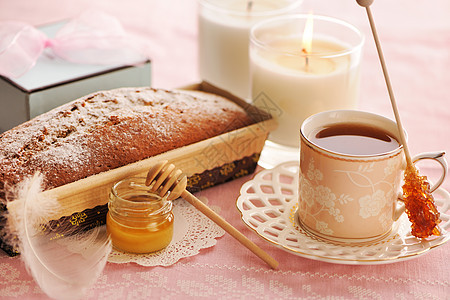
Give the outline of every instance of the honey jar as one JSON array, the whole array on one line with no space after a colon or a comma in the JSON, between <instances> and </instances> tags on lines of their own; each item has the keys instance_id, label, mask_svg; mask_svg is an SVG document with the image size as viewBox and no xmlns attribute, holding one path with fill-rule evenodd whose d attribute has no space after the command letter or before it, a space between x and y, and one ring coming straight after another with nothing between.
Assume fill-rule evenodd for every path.
<instances>
[{"instance_id":1,"label":"honey jar","mask_svg":"<svg viewBox=\"0 0 450 300\"><path fill-rule=\"evenodd\" d=\"M167 194L163 197L149 191L149 187L145 185L146 177L131 177L115 183L110 192L109 197L107 220L107 229L114 247L121 251L133 253L151 253L163 249L170 244L173 234L173 225L174 219L172 202L167 199Z\"/></svg>"}]
</instances>

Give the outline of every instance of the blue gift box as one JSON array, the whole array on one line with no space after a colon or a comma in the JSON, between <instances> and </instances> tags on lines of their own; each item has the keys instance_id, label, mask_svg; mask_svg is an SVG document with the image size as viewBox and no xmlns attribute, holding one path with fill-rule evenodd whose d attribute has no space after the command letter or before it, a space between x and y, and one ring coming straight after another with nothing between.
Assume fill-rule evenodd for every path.
<instances>
[{"instance_id":1,"label":"blue gift box","mask_svg":"<svg viewBox=\"0 0 450 300\"><path fill-rule=\"evenodd\" d=\"M134 65L91 65L71 63L53 55L51 51L44 51L33 68L19 78L8 78L0 76L0 133L9 129L51 109L93 92L123 87L151 86L151 60L145 60ZM59 28L63 27L64 21L40 27L38 28L49 37L54 37Z\"/></svg>"}]
</instances>

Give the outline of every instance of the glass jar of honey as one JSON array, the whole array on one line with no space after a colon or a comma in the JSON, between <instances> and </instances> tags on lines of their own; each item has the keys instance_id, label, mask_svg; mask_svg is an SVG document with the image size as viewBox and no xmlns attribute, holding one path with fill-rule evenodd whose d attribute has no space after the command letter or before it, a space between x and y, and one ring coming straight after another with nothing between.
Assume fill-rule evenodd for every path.
<instances>
[{"instance_id":1,"label":"glass jar of honey","mask_svg":"<svg viewBox=\"0 0 450 300\"><path fill-rule=\"evenodd\" d=\"M131 177L115 183L110 192L109 198L107 220L107 230L110 235L113 246L117 249L121 251L133 253L151 253L162 249L169 245L172 239L173 233L173 225L174 219L172 202L167 199L167 195L163 197L149 191L149 187L145 185L146 177Z\"/></svg>"}]
</instances>

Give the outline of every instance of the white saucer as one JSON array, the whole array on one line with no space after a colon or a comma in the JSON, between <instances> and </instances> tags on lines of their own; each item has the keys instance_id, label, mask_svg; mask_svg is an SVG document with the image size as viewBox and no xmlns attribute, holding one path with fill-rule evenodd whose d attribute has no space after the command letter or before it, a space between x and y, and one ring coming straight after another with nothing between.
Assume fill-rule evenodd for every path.
<instances>
[{"instance_id":1,"label":"white saucer","mask_svg":"<svg viewBox=\"0 0 450 300\"><path fill-rule=\"evenodd\" d=\"M376 242L356 245L346 245L325 241L304 230L300 227L296 213L297 207L298 169L298 162L288 162L279 165L273 169L261 171L251 180L242 186L236 205L242 216L244 223L257 233L261 237L286 251L303 257L333 263L359 265L392 263L414 258L446 243L450 238L450 194L445 190L441 188L433 193L442 221L439 226L442 232L441 236L421 240L411 235L409 218L404 213L399 219L394 226L391 234Z\"/></svg>"}]
</instances>

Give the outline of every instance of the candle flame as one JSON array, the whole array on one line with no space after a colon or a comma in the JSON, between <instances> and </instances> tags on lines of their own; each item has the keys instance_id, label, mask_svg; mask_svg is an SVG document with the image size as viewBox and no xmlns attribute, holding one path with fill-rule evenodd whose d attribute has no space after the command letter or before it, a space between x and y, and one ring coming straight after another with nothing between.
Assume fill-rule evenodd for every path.
<instances>
[{"instance_id":1,"label":"candle flame","mask_svg":"<svg viewBox=\"0 0 450 300\"><path fill-rule=\"evenodd\" d=\"M312 51L312 46L313 26L313 15L310 13L307 19L303 35L302 44L302 52L306 54L311 53Z\"/></svg>"}]
</instances>

